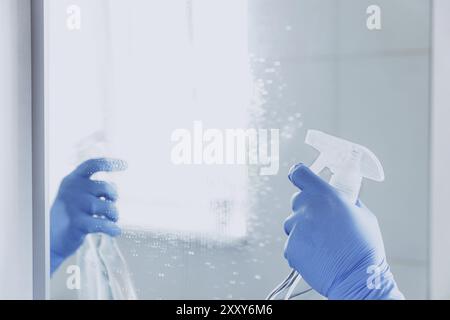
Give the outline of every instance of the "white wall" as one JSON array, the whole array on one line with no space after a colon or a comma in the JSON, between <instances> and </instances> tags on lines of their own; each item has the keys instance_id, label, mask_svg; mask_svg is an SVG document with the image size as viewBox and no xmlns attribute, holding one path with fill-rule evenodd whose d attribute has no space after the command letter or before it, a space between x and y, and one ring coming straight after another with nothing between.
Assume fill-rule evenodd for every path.
<instances>
[{"instance_id":1,"label":"white wall","mask_svg":"<svg viewBox=\"0 0 450 320\"><path fill-rule=\"evenodd\" d=\"M366 145L378 156L384 167L386 179L382 184L366 182L362 191L362 199L377 216L380 223L389 262L401 290L408 299L428 299L429 219L429 206L430 92L430 36L431 0L340 0L339 5L338 41L337 48L338 73L337 83L338 133L349 139ZM381 8L382 30L370 31L365 27L366 7L376 3Z\"/></svg>"},{"instance_id":2,"label":"white wall","mask_svg":"<svg viewBox=\"0 0 450 320\"><path fill-rule=\"evenodd\" d=\"M0 183L0 299L30 299L32 295L32 245L31 186L31 86L30 57L30 0L0 0L0 106L1 110L0 123L0 166L1 170Z\"/></svg>"},{"instance_id":3,"label":"white wall","mask_svg":"<svg viewBox=\"0 0 450 320\"><path fill-rule=\"evenodd\" d=\"M433 30L432 79L433 87L432 92L433 96L432 113L431 119L432 123L431 178L431 204L430 241L431 245L430 252L430 297L434 299L450 299L450 234L448 230L450 226L450 206L448 199L450 192L450 172L449 168L450 158L449 146L450 134L450 128L448 124L450 117L450 92L448 88L450 80L450 42L448 41L450 32L450 23L447 16L450 11L450 2L446 0L435 0L433 7Z\"/></svg>"}]
</instances>

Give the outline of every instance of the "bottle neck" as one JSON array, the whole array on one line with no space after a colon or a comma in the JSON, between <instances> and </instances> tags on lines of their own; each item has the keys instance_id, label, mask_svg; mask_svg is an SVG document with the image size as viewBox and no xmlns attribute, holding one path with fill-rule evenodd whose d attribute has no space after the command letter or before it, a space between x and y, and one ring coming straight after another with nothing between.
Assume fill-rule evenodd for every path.
<instances>
[{"instance_id":1,"label":"bottle neck","mask_svg":"<svg viewBox=\"0 0 450 320\"><path fill-rule=\"evenodd\" d=\"M362 181L359 170L347 170L344 172L338 172L333 174L330 180L330 184L345 195L352 203L356 203L358 199Z\"/></svg>"}]
</instances>

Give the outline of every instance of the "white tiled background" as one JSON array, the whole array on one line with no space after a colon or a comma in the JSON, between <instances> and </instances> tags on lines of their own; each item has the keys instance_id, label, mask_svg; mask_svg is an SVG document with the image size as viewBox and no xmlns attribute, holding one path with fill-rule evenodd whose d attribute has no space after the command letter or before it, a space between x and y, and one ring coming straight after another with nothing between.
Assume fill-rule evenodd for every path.
<instances>
[{"instance_id":1,"label":"white tiled background","mask_svg":"<svg viewBox=\"0 0 450 320\"><path fill-rule=\"evenodd\" d=\"M293 104L303 115L304 129L317 128L336 134L367 146L375 152L384 165L387 180L382 184L367 182L363 189L362 198L379 218L390 263L401 288L408 298L427 298L428 216L429 116L430 108L430 28L431 2L422 0L379 0L375 1L359 0L276 0L250 1L250 17L253 29L250 39L255 55L281 61L280 76L287 84L285 95L275 102L285 107ZM382 31L369 31L366 27L366 8L373 3L381 7ZM301 132L292 147L308 152L301 144Z\"/></svg>"}]
</instances>

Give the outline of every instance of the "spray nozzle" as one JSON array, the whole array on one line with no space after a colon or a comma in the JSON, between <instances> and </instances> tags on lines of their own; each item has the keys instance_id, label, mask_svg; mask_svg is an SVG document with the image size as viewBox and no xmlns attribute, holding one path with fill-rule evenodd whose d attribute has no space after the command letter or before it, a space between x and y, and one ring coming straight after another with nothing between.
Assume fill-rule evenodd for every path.
<instances>
[{"instance_id":1,"label":"spray nozzle","mask_svg":"<svg viewBox=\"0 0 450 320\"><path fill-rule=\"evenodd\" d=\"M319 156L311 166L310 169L317 174L325 168L329 169L333 175L330 180L330 184L347 195L352 201L356 202L359 192L361 186L362 178L366 178L380 182L384 180L384 171L382 166L375 154L365 147L325 133L315 130L308 130L305 143L313 147L320 152Z\"/></svg>"}]
</instances>

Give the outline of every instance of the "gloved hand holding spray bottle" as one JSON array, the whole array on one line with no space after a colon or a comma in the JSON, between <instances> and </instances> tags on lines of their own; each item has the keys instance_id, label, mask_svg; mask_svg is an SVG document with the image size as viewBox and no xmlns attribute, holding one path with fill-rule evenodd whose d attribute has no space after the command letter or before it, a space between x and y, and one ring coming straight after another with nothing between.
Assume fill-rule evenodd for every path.
<instances>
[{"instance_id":1,"label":"gloved hand holding spray bottle","mask_svg":"<svg viewBox=\"0 0 450 320\"><path fill-rule=\"evenodd\" d=\"M404 299L398 288L387 263L382 239L376 218L358 199L359 193L363 177L379 182L384 180L384 173L380 162L372 152L363 146L314 130L308 130L305 142L319 151L320 155L309 169L303 165L294 166L289 173L289 180L302 191L294 196L292 202L293 213L285 222L285 230L289 237L286 245L285 256L293 270L290 275L266 298L274 299L282 292L286 290L285 300L297 296L293 291L303 275L306 282L322 295L330 299ZM317 175L325 168L328 168L332 174L329 184Z\"/></svg>"},{"instance_id":2,"label":"gloved hand holding spray bottle","mask_svg":"<svg viewBox=\"0 0 450 320\"><path fill-rule=\"evenodd\" d=\"M119 234L120 229L107 220L113 218L112 221L116 223L119 218L115 203L119 196L112 183L106 180L113 180L112 176L102 172L124 171L127 167L126 162L116 159L110 159L103 156L111 153L105 132L97 132L79 143L77 153L80 162L88 158L80 167L86 167L89 175L85 177L92 185L103 186L114 190L106 194L104 192L95 194L99 197L96 203L103 203L104 211L108 215L114 213L113 217L106 217L102 219L102 212L94 213L96 221L92 225L97 225L106 221L113 227L115 232L107 232L93 229L84 239L84 243L77 252L77 262L81 269L82 275L82 283L79 298L85 300L135 300L137 297L128 267L115 238ZM91 169L90 163L99 166L98 170ZM77 189L88 182L77 183Z\"/></svg>"}]
</instances>

